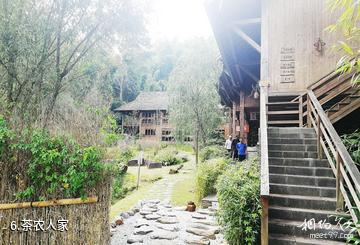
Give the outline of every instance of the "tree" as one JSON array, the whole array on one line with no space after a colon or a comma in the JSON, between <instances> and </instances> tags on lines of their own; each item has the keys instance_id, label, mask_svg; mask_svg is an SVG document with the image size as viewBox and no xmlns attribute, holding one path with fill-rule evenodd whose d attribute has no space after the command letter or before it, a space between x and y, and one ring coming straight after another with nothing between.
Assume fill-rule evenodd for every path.
<instances>
[{"instance_id":1,"label":"tree","mask_svg":"<svg viewBox=\"0 0 360 245\"><path fill-rule=\"evenodd\" d=\"M339 40L338 44L334 46L345 55L340 59L338 63L338 67L337 71L343 73L348 73L355 72L352 81L355 83L360 83L360 18L360 2L351 0L332 0L330 3L330 8L332 12L341 10L342 12L340 16L335 24L331 25L327 28L328 31L333 32L340 31L343 35L343 40Z\"/></svg>"},{"instance_id":2,"label":"tree","mask_svg":"<svg viewBox=\"0 0 360 245\"><path fill-rule=\"evenodd\" d=\"M169 91L171 100L170 103L170 122L176 128L175 135L176 139L182 141L185 137L190 135L194 137L196 157L196 163L198 163L199 142L206 144L207 140L212 132L220 125L219 95L217 93L217 86L220 69L218 61L219 55L215 44L213 40L195 39L185 45L185 51L179 60L170 76L170 87Z\"/></svg>"}]
</instances>

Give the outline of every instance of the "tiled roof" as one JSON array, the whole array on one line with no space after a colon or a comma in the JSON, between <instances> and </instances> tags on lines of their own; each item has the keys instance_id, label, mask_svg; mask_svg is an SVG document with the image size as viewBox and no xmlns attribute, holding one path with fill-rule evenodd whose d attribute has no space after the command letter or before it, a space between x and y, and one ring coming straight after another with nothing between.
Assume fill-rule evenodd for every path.
<instances>
[{"instance_id":1,"label":"tiled roof","mask_svg":"<svg viewBox=\"0 0 360 245\"><path fill-rule=\"evenodd\" d=\"M141 92L134 101L132 101L126 104L121 106L114 110L119 112L124 111L141 111L162 110L168 110L169 102L169 97L167 92Z\"/></svg>"}]
</instances>

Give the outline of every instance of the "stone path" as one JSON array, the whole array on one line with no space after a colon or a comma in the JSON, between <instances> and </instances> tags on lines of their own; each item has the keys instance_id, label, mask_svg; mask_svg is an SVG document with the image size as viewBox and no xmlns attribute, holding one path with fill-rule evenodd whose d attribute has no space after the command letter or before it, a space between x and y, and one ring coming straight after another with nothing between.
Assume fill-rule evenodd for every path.
<instances>
[{"instance_id":1,"label":"stone path","mask_svg":"<svg viewBox=\"0 0 360 245\"><path fill-rule=\"evenodd\" d=\"M152 200L141 201L138 206L127 212L122 213L121 216L117 217L111 225L111 245L135 244L158 245L166 244L167 245L179 245L192 244L196 245L209 244L226 244L214 217L215 211L211 209L199 209L195 212L189 212L185 211L185 207L172 207L168 201Z\"/></svg>"},{"instance_id":2,"label":"stone path","mask_svg":"<svg viewBox=\"0 0 360 245\"><path fill-rule=\"evenodd\" d=\"M170 202L172 193L173 187L178 180L179 182L179 179L177 179L170 175L167 175L155 183L148 192L146 196L145 195L145 199L158 199L165 202Z\"/></svg>"}]
</instances>

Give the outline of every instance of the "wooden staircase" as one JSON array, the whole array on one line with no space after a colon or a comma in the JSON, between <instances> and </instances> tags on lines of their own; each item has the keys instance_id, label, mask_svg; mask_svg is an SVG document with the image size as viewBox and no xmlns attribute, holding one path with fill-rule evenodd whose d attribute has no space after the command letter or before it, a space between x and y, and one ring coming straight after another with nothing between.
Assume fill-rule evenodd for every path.
<instances>
[{"instance_id":1,"label":"wooden staircase","mask_svg":"<svg viewBox=\"0 0 360 245\"><path fill-rule=\"evenodd\" d=\"M359 89L350 83L351 75L341 76L337 74L329 74L309 88L307 92L297 97L290 97L268 96L268 88L266 84L261 84L260 103L260 135L261 157L261 200L263 209L261 227L261 244L265 245L270 244L278 245L287 244L345 244L345 237L349 230L343 230L332 215L341 214L337 211L349 211L352 219L358 223L358 218L353 208L360 210L360 173L334 128L332 124L348 115L360 106ZM312 219L315 221L315 231L302 229L303 223ZM324 220L331 226L330 231L323 227ZM324 234L319 237L313 237L315 233Z\"/></svg>"}]
</instances>

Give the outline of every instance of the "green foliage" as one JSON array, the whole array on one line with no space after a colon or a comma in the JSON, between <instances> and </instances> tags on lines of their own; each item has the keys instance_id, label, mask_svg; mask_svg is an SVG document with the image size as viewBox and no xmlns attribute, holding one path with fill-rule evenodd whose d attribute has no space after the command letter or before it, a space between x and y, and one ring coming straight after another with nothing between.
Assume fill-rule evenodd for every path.
<instances>
[{"instance_id":1,"label":"green foliage","mask_svg":"<svg viewBox=\"0 0 360 245\"><path fill-rule=\"evenodd\" d=\"M2 155L3 156L8 145L8 141L12 139L14 136L14 132L8 128L8 126L4 118L0 115L0 160Z\"/></svg>"},{"instance_id":2,"label":"green foliage","mask_svg":"<svg viewBox=\"0 0 360 245\"><path fill-rule=\"evenodd\" d=\"M154 161L156 161L162 163L162 165L167 166L169 166L179 164L184 162L188 159L185 159L178 155L178 151L174 148L176 147L169 146L168 147L161 149L158 151L154 159Z\"/></svg>"},{"instance_id":3,"label":"green foliage","mask_svg":"<svg viewBox=\"0 0 360 245\"><path fill-rule=\"evenodd\" d=\"M224 235L229 244L234 245L246 244L247 245L258 244L259 240L260 230L261 205L260 200L260 177L257 159L252 159L227 168L223 175L220 176L217 187L218 192L219 210L218 217L219 223L224 229Z\"/></svg>"},{"instance_id":4,"label":"green foliage","mask_svg":"<svg viewBox=\"0 0 360 245\"><path fill-rule=\"evenodd\" d=\"M331 0L329 7L332 12L341 10L342 12L340 16L335 24L329 26L326 30L330 32L334 32L339 31L343 34L343 40L339 40L337 44L334 47L343 53L345 55L338 61L338 67L337 71L341 73L345 73L356 72L352 79L354 83L360 83L360 48L359 50L360 42L360 29L359 25L360 17L360 2L351 0Z\"/></svg>"},{"instance_id":5,"label":"green foliage","mask_svg":"<svg viewBox=\"0 0 360 245\"><path fill-rule=\"evenodd\" d=\"M26 172L28 181L27 188L23 191L17 192L17 197L21 199L26 199L33 200L42 197L51 198L62 197L84 197L101 181L104 168L101 162L102 157L102 153L100 149L93 146L82 148L75 142L62 137L52 137L47 132L36 130L31 133L23 135L20 142L11 146L12 149L28 156L27 162L28 164Z\"/></svg>"},{"instance_id":6,"label":"green foliage","mask_svg":"<svg viewBox=\"0 0 360 245\"><path fill-rule=\"evenodd\" d=\"M116 200L124 198L127 194L135 189L136 189L136 176L132 174L128 173L120 173L116 174L113 181L112 190L112 202L113 204Z\"/></svg>"},{"instance_id":7,"label":"green foliage","mask_svg":"<svg viewBox=\"0 0 360 245\"><path fill-rule=\"evenodd\" d=\"M208 195L217 193L216 192L216 183L218 179L219 176L224 172L228 165L228 161L223 158L216 158L201 163L199 164L197 169L195 183L196 181L196 188L195 188L197 200L201 201L202 198L207 196Z\"/></svg>"},{"instance_id":8,"label":"green foliage","mask_svg":"<svg viewBox=\"0 0 360 245\"><path fill-rule=\"evenodd\" d=\"M225 157L225 150L223 147L216 145L210 145L201 149L200 154L199 152L200 161L203 162L210 159L215 158L221 157Z\"/></svg>"},{"instance_id":9,"label":"green foliage","mask_svg":"<svg viewBox=\"0 0 360 245\"><path fill-rule=\"evenodd\" d=\"M336 221L339 221L342 225L342 227L350 231L349 233L350 235L346 237L346 244L360 244L360 234L359 236L360 228L360 211L358 208L354 207L352 208L359 222L355 222L351 216L349 211L344 215L334 215L336 219Z\"/></svg>"},{"instance_id":10,"label":"green foliage","mask_svg":"<svg viewBox=\"0 0 360 245\"><path fill-rule=\"evenodd\" d=\"M359 129L353 132L354 133L344 135L342 136L342 140L345 146L350 154L352 158L356 164L360 165L360 131Z\"/></svg>"}]
</instances>

